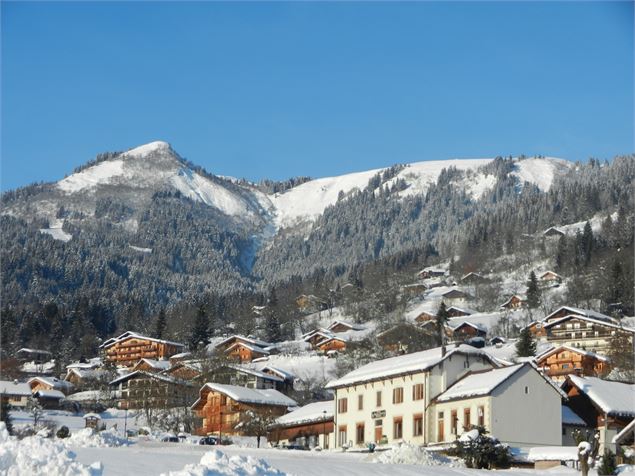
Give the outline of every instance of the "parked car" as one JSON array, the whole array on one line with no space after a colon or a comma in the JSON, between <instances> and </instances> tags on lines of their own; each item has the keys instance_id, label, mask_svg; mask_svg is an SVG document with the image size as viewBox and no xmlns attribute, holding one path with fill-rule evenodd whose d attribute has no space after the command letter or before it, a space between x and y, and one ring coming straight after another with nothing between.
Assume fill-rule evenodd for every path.
<instances>
[{"instance_id":1,"label":"parked car","mask_svg":"<svg viewBox=\"0 0 635 476\"><path fill-rule=\"evenodd\" d=\"M217 445L218 441L217 437L213 436L205 436L200 439L198 443L200 445Z\"/></svg>"},{"instance_id":2,"label":"parked car","mask_svg":"<svg viewBox=\"0 0 635 476\"><path fill-rule=\"evenodd\" d=\"M161 441L164 442L166 442L179 443L180 441L178 437L173 435L169 435L164 437L163 437Z\"/></svg>"}]
</instances>

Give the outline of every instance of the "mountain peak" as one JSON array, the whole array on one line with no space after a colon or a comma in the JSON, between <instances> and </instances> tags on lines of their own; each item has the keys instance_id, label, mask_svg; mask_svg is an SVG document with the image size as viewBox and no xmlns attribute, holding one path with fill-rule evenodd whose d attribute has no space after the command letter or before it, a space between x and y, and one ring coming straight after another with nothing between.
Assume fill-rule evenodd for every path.
<instances>
[{"instance_id":1,"label":"mountain peak","mask_svg":"<svg viewBox=\"0 0 635 476\"><path fill-rule=\"evenodd\" d=\"M141 158L145 157L153 153L158 152L167 152L172 150L172 149L169 143L164 141L155 141L139 146L129 150L122 155L130 157Z\"/></svg>"}]
</instances>

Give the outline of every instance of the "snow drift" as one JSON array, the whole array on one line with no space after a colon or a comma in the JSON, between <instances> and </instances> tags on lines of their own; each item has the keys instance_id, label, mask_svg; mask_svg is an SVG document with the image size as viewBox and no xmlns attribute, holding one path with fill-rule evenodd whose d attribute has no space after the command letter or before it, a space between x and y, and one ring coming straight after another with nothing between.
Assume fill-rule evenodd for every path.
<instances>
[{"instance_id":1,"label":"snow drift","mask_svg":"<svg viewBox=\"0 0 635 476\"><path fill-rule=\"evenodd\" d=\"M224 453L218 450L205 453L198 464L189 464L182 470L163 473L162 476L251 476L283 476L287 474L271 467L266 461L248 456L233 456L229 457Z\"/></svg>"}]
</instances>

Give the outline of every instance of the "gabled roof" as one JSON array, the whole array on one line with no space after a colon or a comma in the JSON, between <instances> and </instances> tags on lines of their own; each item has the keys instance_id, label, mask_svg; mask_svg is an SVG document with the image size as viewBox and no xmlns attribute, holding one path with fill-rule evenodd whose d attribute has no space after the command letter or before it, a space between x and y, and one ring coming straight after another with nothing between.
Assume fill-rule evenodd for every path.
<instances>
[{"instance_id":1,"label":"gabled roof","mask_svg":"<svg viewBox=\"0 0 635 476\"><path fill-rule=\"evenodd\" d=\"M469 272L460 278L461 281L473 277L475 277L479 279L485 279L480 273L474 272Z\"/></svg>"},{"instance_id":2,"label":"gabled roof","mask_svg":"<svg viewBox=\"0 0 635 476\"><path fill-rule=\"evenodd\" d=\"M37 381L44 384L52 387L52 389L58 390L63 389L69 390L73 388L73 384L64 380L59 379L55 377L49 377L37 376L29 379L28 381L29 385L32 382Z\"/></svg>"},{"instance_id":3,"label":"gabled roof","mask_svg":"<svg viewBox=\"0 0 635 476\"><path fill-rule=\"evenodd\" d=\"M279 427L287 427L306 424L332 421L334 417L334 412L335 402L331 400L332 401L326 401L310 403L291 412L277 418L276 422L274 426Z\"/></svg>"},{"instance_id":4,"label":"gabled roof","mask_svg":"<svg viewBox=\"0 0 635 476\"><path fill-rule=\"evenodd\" d=\"M64 399L65 397L64 393L58 390L37 390L33 395L37 398L43 398L60 399Z\"/></svg>"},{"instance_id":5,"label":"gabled roof","mask_svg":"<svg viewBox=\"0 0 635 476\"><path fill-rule=\"evenodd\" d=\"M110 385L114 385L136 377L144 376L169 383L173 383L178 385L193 386L191 382L186 381L172 377L162 374L155 373L143 371L138 370L138 371L131 372L117 378L108 383Z\"/></svg>"},{"instance_id":6,"label":"gabled roof","mask_svg":"<svg viewBox=\"0 0 635 476\"><path fill-rule=\"evenodd\" d=\"M65 379L67 379L72 374L74 374L81 379L99 379L102 377L107 375L107 371L102 369L90 368L85 369L81 368L76 368L72 367L67 369L67 373Z\"/></svg>"},{"instance_id":7,"label":"gabled roof","mask_svg":"<svg viewBox=\"0 0 635 476\"><path fill-rule=\"evenodd\" d=\"M464 326L472 327L473 328L479 331L487 333L487 328L483 326L480 324L474 323L467 321L462 321L462 322L455 326L451 325L449 327L453 330L451 331L455 331Z\"/></svg>"},{"instance_id":8,"label":"gabled roof","mask_svg":"<svg viewBox=\"0 0 635 476\"><path fill-rule=\"evenodd\" d=\"M435 398L436 401L441 402L489 395L502 384L507 381L519 372L530 371L534 371L561 397L567 397L550 379L544 377L530 362L526 362L510 366L471 373L456 382L445 391Z\"/></svg>"},{"instance_id":9,"label":"gabled roof","mask_svg":"<svg viewBox=\"0 0 635 476\"><path fill-rule=\"evenodd\" d=\"M271 343L263 341L257 339L236 334L228 337L216 345L216 349L217 348L221 347L227 344L233 340L236 340L256 347L263 348L271 347L272 345Z\"/></svg>"},{"instance_id":10,"label":"gabled roof","mask_svg":"<svg viewBox=\"0 0 635 476\"><path fill-rule=\"evenodd\" d=\"M151 367L156 369L159 370L165 370L169 369L170 365L170 361L168 360L158 360L146 358L142 358L136 363L134 367L135 367L141 364L141 363L145 363Z\"/></svg>"},{"instance_id":11,"label":"gabled roof","mask_svg":"<svg viewBox=\"0 0 635 476\"><path fill-rule=\"evenodd\" d=\"M570 306L562 306L557 309L545 317L544 320L548 320L554 315L558 313L563 310L565 310L570 314L574 314L602 321L607 321L613 323L618 322L613 318L604 314L591 310L572 307Z\"/></svg>"},{"instance_id":12,"label":"gabled roof","mask_svg":"<svg viewBox=\"0 0 635 476\"><path fill-rule=\"evenodd\" d=\"M608 327L615 329L619 329L628 332L635 333L635 329L628 327L624 327L609 321L600 320L576 314L571 314L558 319L553 321L549 323L545 323L543 327L546 329L548 329L562 323L572 319L578 319L583 321L592 323Z\"/></svg>"},{"instance_id":13,"label":"gabled roof","mask_svg":"<svg viewBox=\"0 0 635 476\"><path fill-rule=\"evenodd\" d=\"M335 320L328 326L327 330L331 331L334 328L339 325L342 325L352 330L365 330L366 328L365 326L358 324L342 320Z\"/></svg>"},{"instance_id":14,"label":"gabled roof","mask_svg":"<svg viewBox=\"0 0 635 476\"><path fill-rule=\"evenodd\" d=\"M284 381L282 377L277 376L265 373L261 371L254 369L238 365L233 365L229 364L227 367L242 373L253 375L260 378L277 382L282 382Z\"/></svg>"},{"instance_id":15,"label":"gabled roof","mask_svg":"<svg viewBox=\"0 0 635 476\"><path fill-rule=\"evenodd\" d=\"M51 355L53 354L49 351L39 349L25 348L21 348L15 353L20 353L42 355Z\"/></svg>"},{"instance_id":16,"label":"gabled roof","mask_svg":"<svg viewBox=\"0 0 635 476\"><path fill-rule=\"evenodd\" d=\"M29 396L32 394L30 386L26 383L23 383L15 381L0 381L0 394L12 395Z\"/></svg>"},{"instance_id":17,"label":"gabled roof","mask_svg":"<svg viewBox=\"0 0 635 476\"><path fill-rule=\"evenodd\" d=\"M237 402L276 406L291 407L298 406L295 401L278 391L271 389L252 389L239 386L214 383L206 383L200 390L201 396L205 389L221 393ZM198 400L193 404L191 408L195 408L201 400L200 395Z\"/></svg>"},{"instance_id":18,"label":"gabled roof","mask_svg":"<svg viewBox=\"0 0 635 476\"><path fill-rule=\"evenodd\" d=\"M468 315L475 314L478 312L471 309L463 307L453 306L451 306L446 309L449 313L452 310L467 314Z\"/></svg>"},{"instance_id":19,"label":"gabled roof","mask_svg":"<svg viewBox=\"0 0 635 476\"><path fill-rule=\"evenodd\" d=\"M119 336L111 338L103 342L100 346L100 348L106 348L110 347L116 343L123 341L130 338L134 338L146 340L175 346L184 348L186 346L181 343L150 337L130 331L127 331Z\"/></svg>"},{"instance_id":20,"label":"gabled roof","mask_svg":"<svg viewBox=\"0 0 635 476\"><path fill-rule=\"evenodd\" d=\"M511 296L504 302L504 303L499 306L502 308L503 308L507 305L515 298L516 298L522 302L526 302L526 298L516 294L515 294Z\"/></svg>"},{"instance_id":21,"label":"gabled roof","mask_svg":"<svg viewBox=\"0 0 635 476\"><path fill-rule=\"evenodd\" d=\"M262 347L257 346L257 345L241 341L237 341L226 349L225 352L229 352L235 348L239 346L245 347L253 352L261 353L267 355L271 352L268 350Z\"/></svg>"},{"instance_id":22,"label":"gabled roof","mask_svg":"<svg viewBox=\"0 0 635 476\"><path fill-rule=\"evenodd\" d=\"M605 380L594 377L581 377L574 375L568 375L564 385L570 383L583 393L602 411L608 415L618 415L635 416L635 384L630 384Z\"/></svg>"},{"instance_id":23,"label":"gabled roof","mask_svg":"<svg viewBox=\"0 0 635 476\"><path fill-rule=\"evenodd\" d=\"M616 435L612 438L612 443L616 444L621 444L621 442L628 440L630 435L630 438L635 438L635 419L634 419Z\"/></svg>"},{"instance_id":24,"label":"gabled roof","mask_svg":"<svg viewBox=\"0 0 635 476\"><path fill-rule=\"evenodd\" d=\"M380 380L401 375L406 375L426 371L448 358L454 355L472 355L481 356L490 361L495 367L498 364L484 351L468 345L461 345L447 351L446 355L442 356L441 347L375 361L362 366L338 379L329 382L326 386L327 389L331 389L353 385L361 383Z\"/></svg>"},{"instance_id":25,"label":"gabled roof","mask_svg":"<svg viewBox=\"0 0 635 476\"><path fill-rule=\"evenodd\" d=\"M569 345L564 344L552 348L547 350L541 354L537 355L534 359L536 362L556 353L563 351L568 351L600 360L606 362L610 360L608 357L602 355Z\"/></svg>"},{"instance_id":26,"label":"gabled roof","mask_svg":"<svg viewBox=\"0 0 635 476\"><path fill-rule=\"evenodd\" d=\"M261 369L264 372L268 371L276 374L285 380L289 380L291 381L295 380L296 376L291 373L287 371L281 369L277 367L271 366L266 366Z\"/></svg>"},{"instance_id":27,"label":"gabled roof","mask_svg":"<svg viewBox=\"0 0 635 476\"><path fill-rule=\"evenodd\" d=\"M557 277L557 278L561 278L562 277L553 271L549 270L547 270L539 276L539 279L541 279L543 278L547 275L551 274Z\"/></svg>"},{"instance_id":28,"label":"gabled roof","mask_svg":"<svg viewBox=\"0 0 635 476\"><path fill-rule=\"evenodd\" d=\"M558 228L554 226L550 227L543 232L543 234L554 233L561 234L559 235L564 235L565 233L565 232Z\"/></svg>"},{"instance_id":29,"label":"gabled roof","mask_svg":"<svg viewBox=\"0 0 635 476\"><path fill-rule=\"evenodd\" d=\"M451 289L447 291L446 291L441 294L442 297L449 298L457 297L472 298L472 296L468 293L462 290L458 289Z\"/></svg>"}]
</instances>

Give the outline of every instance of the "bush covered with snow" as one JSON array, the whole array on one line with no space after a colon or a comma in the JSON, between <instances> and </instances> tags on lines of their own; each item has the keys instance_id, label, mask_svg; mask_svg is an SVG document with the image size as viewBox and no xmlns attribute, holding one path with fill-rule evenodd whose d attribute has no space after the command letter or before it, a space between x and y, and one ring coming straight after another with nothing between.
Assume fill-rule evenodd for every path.
<instances>
[{"instance_id":1,"label":"bush covered with snow","mask_svg":"<svg viewBox=\"0 0 635 476\"><path fill-rule=\"evenodd\" d=\"M130 444L127 440L119 436L112 430L97 432L91 428L85 428L71 434L65 441L66 445L77 447L116 447Z\"/></svg>"},{"instance_id":2,"label":"bush covered with snow","mask_svg":"<svg viewBox=\"0 0 635 476\"><path fill-rule=\"evenodd\" d=\"M461 458L465 463L468 468L484 469L503 468L509 466L511 458L510 450L508 446L501 443L495 438L488 435L486 430L482 427L477 427L465 433L456 441L452 450L452 454Z\"/></svg>"},{"instance_id":3,"label":"bush covered with snow","mask_svg":"<svg viewBox=\"0 0 635 476\"><path fill-rule=\"evenodd\" d=\"M32 436L20 440L8 434L4 422L0 422L0 474L8 476L38 475L55 476L101 476L103 467L100 463L95 463L89 467L75 461L74 456L63 444L42 437Z\"/></svg>"},{"instance_id":4,"label":"bush covered with snow","mask_svg":"<svg viewBox=\"0 0 635 476\"><path fill-rule=\"evenodd\" d=\"M205 453L198 464L189 464L182 470L162 474L162 476L269 476L285 476L285 473L273 468L265 461L261 459L257 459L247 456L233 456L229 457L224 453L218 450Z\"/></svg>"},{"instance_id":5,"label":"bush covered with snow","mask_svg":"<svg viewBox=\"0 0 635 476\"><path fill-rule=\"evenodd\" d=\"M376 454L374 461L378 463L389 464L408 464L428 466L437 466L441 465L455 467L462 467L466 466L460 460L449 458L436 452L430 451L420 446L404 443L394 447L390 450Z\"/></svg>"}]
</instances>

